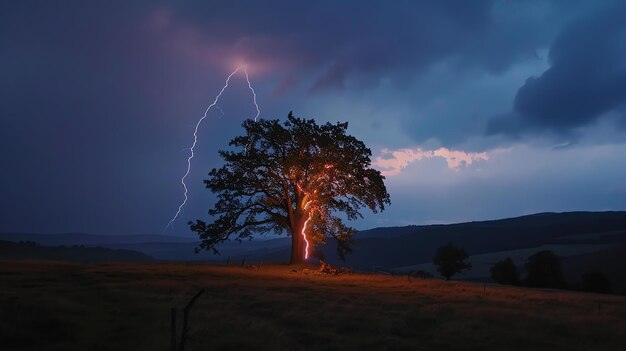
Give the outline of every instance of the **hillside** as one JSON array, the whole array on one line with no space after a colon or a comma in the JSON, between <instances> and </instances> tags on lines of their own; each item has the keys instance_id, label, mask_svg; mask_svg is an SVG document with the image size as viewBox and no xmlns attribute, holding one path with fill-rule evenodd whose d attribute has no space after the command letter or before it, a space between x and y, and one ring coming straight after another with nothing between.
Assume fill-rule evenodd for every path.
<instances>
[{"instance_id":1,"label":"hillside","mask_svg":"<svg viewBox=\"0 0 626 351\"><path fill-rule=\"evenodd\" d=\"M188 350L220 349L227 350L259 349L276 350L353 350L376 349L412 350L622 350L626 342L626 305L624 297L618 296L518 288L453 281L431 280L408 280L404 277L359 274L340 276L321 275L287 266L263 266L259 269L195 264L76 264L41 262L5 262L0 263L0 315L12 317L0 319L0 344L3 350L167 350L170 342L170 307L183 307L200 288L206 289L191 310ZM181 327L181 315L178 311L178 332Z\"/></svg>"},{"instance_id":2,"label":"hillside","mask_svg":"<svg viewBox=\"0 0 626 351\"><path fill-rule=\"evenodd\" d=\"M59 246L55 247L45 246L41 246L32 242L19 242L19 243L4 241L0 241L0 260L48 260L61 261L84 262L142 262L154 260L153 258L142 253L130 250L95 247L71 246L72 247Z\"/></svg>"},{"instance_id":3,"label":"hillside","mask_svg":"<svg viewBox=\"0 0 626 351\"><path fill-rule=\"evenodd\" d=\"M83 233L54 233L50 234L38 233L18 233L6 232L0 234L0 240L12 241L16 242L23 241L30 241L40 243L38 244L48 246L71 245L100 246L105 247L113 245L128 245L144 243L188 243L197 241L194 236L180 236L147 234L137 234L123 235L113 234L103 235Z\"/></svg>"},{"instance_id":4,"label":"hillside","mask_svg":"<svg viewBox=\"0 0 626 351\"><path fill-rule=\"evenodd\" d=\"M612 284L612 292L626 294L626 270L623 268L626 267L626 245L620 245L586 255L578 255L566 258L563 263L564 273L567 281L571 282L575 285L580 285L581 281L581 274L590 271L599 271L605 274L608 279Z\"/></svg>"},{"instance_id":5,"label":"hillside","mask_svg":"<svg viewBox=\"0 0 626 351\"><path fill-rule=\"evenodd\" d=\"M371 270L373 265L383 270L401 271L406 267L429 263L438 247L448 242L452 242L465 248L478 264L472 274L479 274L478 278L483 278L490 265L497 260L509 256L518 257L520 264L529 254L548 247L564 257L589 254L618 245L626 244L626 212L568 212L564 213L544 213L506 219L443 225L414 226L377 228L362 231L357 235L352 254L346 256L346 260L342 262L336 254L336 244L331 239L323 249L326 260L334 264L340 264L363 270ZM209 252L194 253L198 241L190 236L181 237L158 235L96 235L82 234L33 234L1 233L0 240L35 241L44 245L84 245L137 251L161 260L226 262L229 258L234 261L248 260L249 262L262 260L266 262L288 262L290 239L285 237L266 240L239 241L229 241L219 244L220 256Z\"/></svg>"},{"instance_id":6,"label":"hillside","mask_svg":"<svg viewBox=\"0 0 626 351\"><path fill-rule=\"evenodd\" d=\"M579 245L602 244L612 245L626 242L626 212L571 212L567 213L545 213L508 219L444 225L417 226L409 233L387 238L381 237L360 239L354 246L354 252L347 257L346 264L353 266L366 268L375 265L391 268L431 261L438 247L448 242L452 242L465 248L470 255L475 255L493 252L531 248L547 244L564 244ZM334 257L332 253L333 247L328 247L325 252L330 257ZM335 258L333 262L340 262Z\"/></svg>"}]
</instances>

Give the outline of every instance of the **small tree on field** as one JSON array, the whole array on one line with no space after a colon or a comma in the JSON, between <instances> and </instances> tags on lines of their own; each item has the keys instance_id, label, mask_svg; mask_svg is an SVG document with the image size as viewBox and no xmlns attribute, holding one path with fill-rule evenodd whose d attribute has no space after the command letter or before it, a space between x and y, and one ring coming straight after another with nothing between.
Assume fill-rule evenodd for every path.
<instances>
[{"instance_id":1,"label":"small tree on field","mask_svg":"<svg viewBox=\"0 0 626 351\"><path fill-rule=\"evenodd\" d=\"M468 255L464 249L456 246L451 243L448 243L438 249L433 261L437 268L438 272L448 280L455 274L460 273L467 269L471 269L471 263L464 261L467 259Z\"/></svg>"},{"instance_id":2,"label":"small tree on field","mask_svg":"<svg viewBox=\"0 0 626 351\"><path fill-rule=\"evenodd\" d=\"M513 285L519 285L519 273L517 268L512 259L509 257L505 259L497 262L490 268L492 278L498 283L502 284Z\"/></svg>"},{"instance_id":3,"label":"small tree on field","mask_svg":"<svg viewBox=\"0 0 626 351\"><path fill-rule=\"evenodd\" d=\"M559 257L554 252L547 250L545 250L528 257L525 267L527 271L527 284L532 287L555 288L565 288L566 286L564 280Z\"/></svg>"},{"instance_id":4,"label":"small tree on field","mask_svg":"<svg viewBox=\"0 0 626 351\"><path fill-rule=\"evenodd\" d=\"M220 150L219 154L226 163L220 168L213 169L204 184L217 195L217 203L208 213L215 218L212 224L199 220L191 224L191 229L200 235L200 249L216 251L216 245L230 238L242 239L269 232L292 236L291 263L301 263L312 253L316 245L324 243L328 236L337 239L340 254L347 252L355 230L345 225L341 219L355 220L362 217L360 210L366 208L374 212L382 211L390 201L381 172L371 168L371 150L361 141L346 133L348 123L318 124L313 120L300 119L289 113L287 120L282 123L278 120L247 120L243 124L246 133L231 140L229 150Z\"/></svg>"}]
</instances>

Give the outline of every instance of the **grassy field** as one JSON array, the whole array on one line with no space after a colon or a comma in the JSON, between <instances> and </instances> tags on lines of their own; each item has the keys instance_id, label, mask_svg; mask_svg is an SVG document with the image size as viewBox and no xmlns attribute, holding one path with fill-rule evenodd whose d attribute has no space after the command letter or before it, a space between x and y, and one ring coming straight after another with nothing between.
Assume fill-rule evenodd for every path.
<instances>
[{"instance_id":1,"label":"grassy field","mask_svg":"<svg viewBox=\"0 0 626 351\"><path fill-rule=\"evenodd\" d=\"M224 349L313 350L338 349L344 350L385 349L440 350L623 350L626 343L626 297L541 290L436 280L420 280L409 282L407 278L376 275L323 276L285 266L264 266L259 269L191 264L78 264L22 261L0 263L0 350L169 350L170 308L183 306L201 287L206 289L191 311L188 350Z\"/></svg>"}]
</instances>

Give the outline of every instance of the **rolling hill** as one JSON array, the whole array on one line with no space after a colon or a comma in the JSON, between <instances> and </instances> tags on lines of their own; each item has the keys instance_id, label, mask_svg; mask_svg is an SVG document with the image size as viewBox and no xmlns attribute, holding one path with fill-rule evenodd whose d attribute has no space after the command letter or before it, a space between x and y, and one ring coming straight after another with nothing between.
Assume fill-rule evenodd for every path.
<instances>
[{"instance_id":1,"label":"rolling hill","mask_svg":"<svg viewBox=\"0 0 626 351\"><path fill-rule=\"evenodd\" d=\"M578 245L601 244L612 245L626 242L626 212L570 212L568 213L544 213L508 219L444 225L417 226L410 232L397 236L364 238L354 245L354 252L346 258L346 263L358 267L377 265L390 268L431 261L436 249L447 242L452 242L465 248L470 255L475 255L493 252L532 248L547 244L561 244ZM331 248L327 248L326 253L331 254Z\"/></svg>"},{"instance_id":2,"label":"rolling hill","mask_svg":"<svg viewBox=\"0 0 626 351\"><path fill-rule=\"evenodd\" d=\"M430 263L437 248L450 241L465 248L477 265L470 279L482 279L488 271L487 267L497 260L509 256L516 257L520 263L529 255L541 249L548 248L565 257L586 255L626 243L626 212L568 212L564 213L543 213L506 219L453 224L380 228L362 231L358 235L351 254L343 262L336 254L336 243L330 241L323 249L325 260L335 265L346 265L362 271L376 269L401 272L414 266ZM265 262L287 262L289 257L290 239L285 237L267 240L239 241L228 241L218 246L221 256L209 252L193 253L198 243L192 236L182 237L158 235L25 234L5 233L0 235L0 240L23 241L34 241L44 245L84 245L138 251L160 260L225 262L229 258L235 262L245 259L249 262L261 260Z\"/></svg>"},{"instance_id":3,"label":"rolling hill","mask_svg":"<svg viewBox=\"0 0 626 351\"><path fill-rule=\"evenodd\" d=\"M60 261L83 262L142 262L153 261L153 258L140 252L122 249L114 249L98 247L70 246L41 246L33 242L12 242L0 240L0 260L45 260Z\"/></svg>"}]
</instances>

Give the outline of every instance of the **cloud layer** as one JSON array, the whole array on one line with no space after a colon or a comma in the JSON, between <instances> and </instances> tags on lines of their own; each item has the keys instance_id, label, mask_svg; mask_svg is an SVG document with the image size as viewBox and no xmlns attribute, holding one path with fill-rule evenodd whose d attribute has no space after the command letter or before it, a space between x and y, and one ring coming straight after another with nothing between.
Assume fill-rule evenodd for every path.
<instances>
[{"instance_id":1,"label":"cloud layer","mask_svg":"<svg viewBox=\"0 0 626 351\"><path fill-rule=\"evenodd\" d=\"M515 97L512 114L503 119L495 119L490 126L490 133L518 133L527 130L547 129L560 133L564 133L578 127L587 125L614 111L620 120L626 121L626 22L623 18L626 14L626 2L606 2L599 8L589 12L567 25L552 44L549 53L550 68L537 77L529 77L524 85L520 87Z\"/></svg>"},{"instance_id":2,"label":"cloud layer","mask_svg":"<svg viewBox=\"0 0 626 351\"><path fill-rule=\"evenodd\" d=\"M527 210L624 209L623 164L626 87L626 6L621 0L593 1L465 1L461 0L301 2L291 1L94 1L71 0L60 2L26 0L0 2L0 147L2 231L160 232L182 198L180 182L194 125L236 64L247 62L264 118L284 118L288 111L323 122L349 122L349 132L380 153L373 161L386 174L394 205L384 214L387 224L416 223L515 215ZM220 103L225 116L211 115L201 127L196 164L189 179L191 201L174 233L189 233L184 221L203 217L215 198L201 183L210 169L220 164L216 151L241 132L241 122L255 113L247 87L241 77L235 77ZM361 228L373 225L381 217L367 217Z\"/></svg>"},{"instance_id":3,"label":"cloud layer","mask_svg":"<svg viewBox=\"0 0 626 351\"><path fill-rule=\"evenodd\" d=\"M259 70L284 75L276 91L302 83L309 92L373 87L388 78L404 86L435 64L446 59L462 70L474 67L492 72L501 72L520 59L532 57L537 47L546 43L546 33L553 30L545 25L542 29L530 27L552 17L557 7L530 3L526 6L511 4L512 8L504 8L496 1L487 0L467 1L445 0L403 1L383 3L376 1L344 1L332 4L296 3L289 1L275 1L269 4L252 1L243 1L234 6L227 2L193 7L182 2L153 9L148 17L157 35L165 39L165 43L182 54L207 63L232 66L236 61L246 61L258 66Z\"/></svg>"},{"instance_id":4,"label":"cloud layer","mask_svg":"<svg viewBox=\"0 0 626 351\"><path fill-rule=\"evenodd\" d=\"M381 173L386 176L393 176L398 174L410 164L424 159L441 158L445 160L449 169L457 170L461 167L468 167L477 161L489 159L487 152L467 152L460 150L452 150L442 147L435 150L424 150L420 148L407 148L395 150L383 149L380 156L376 157L372 165L381 170Z\"/></svg>"}]
</instances>

